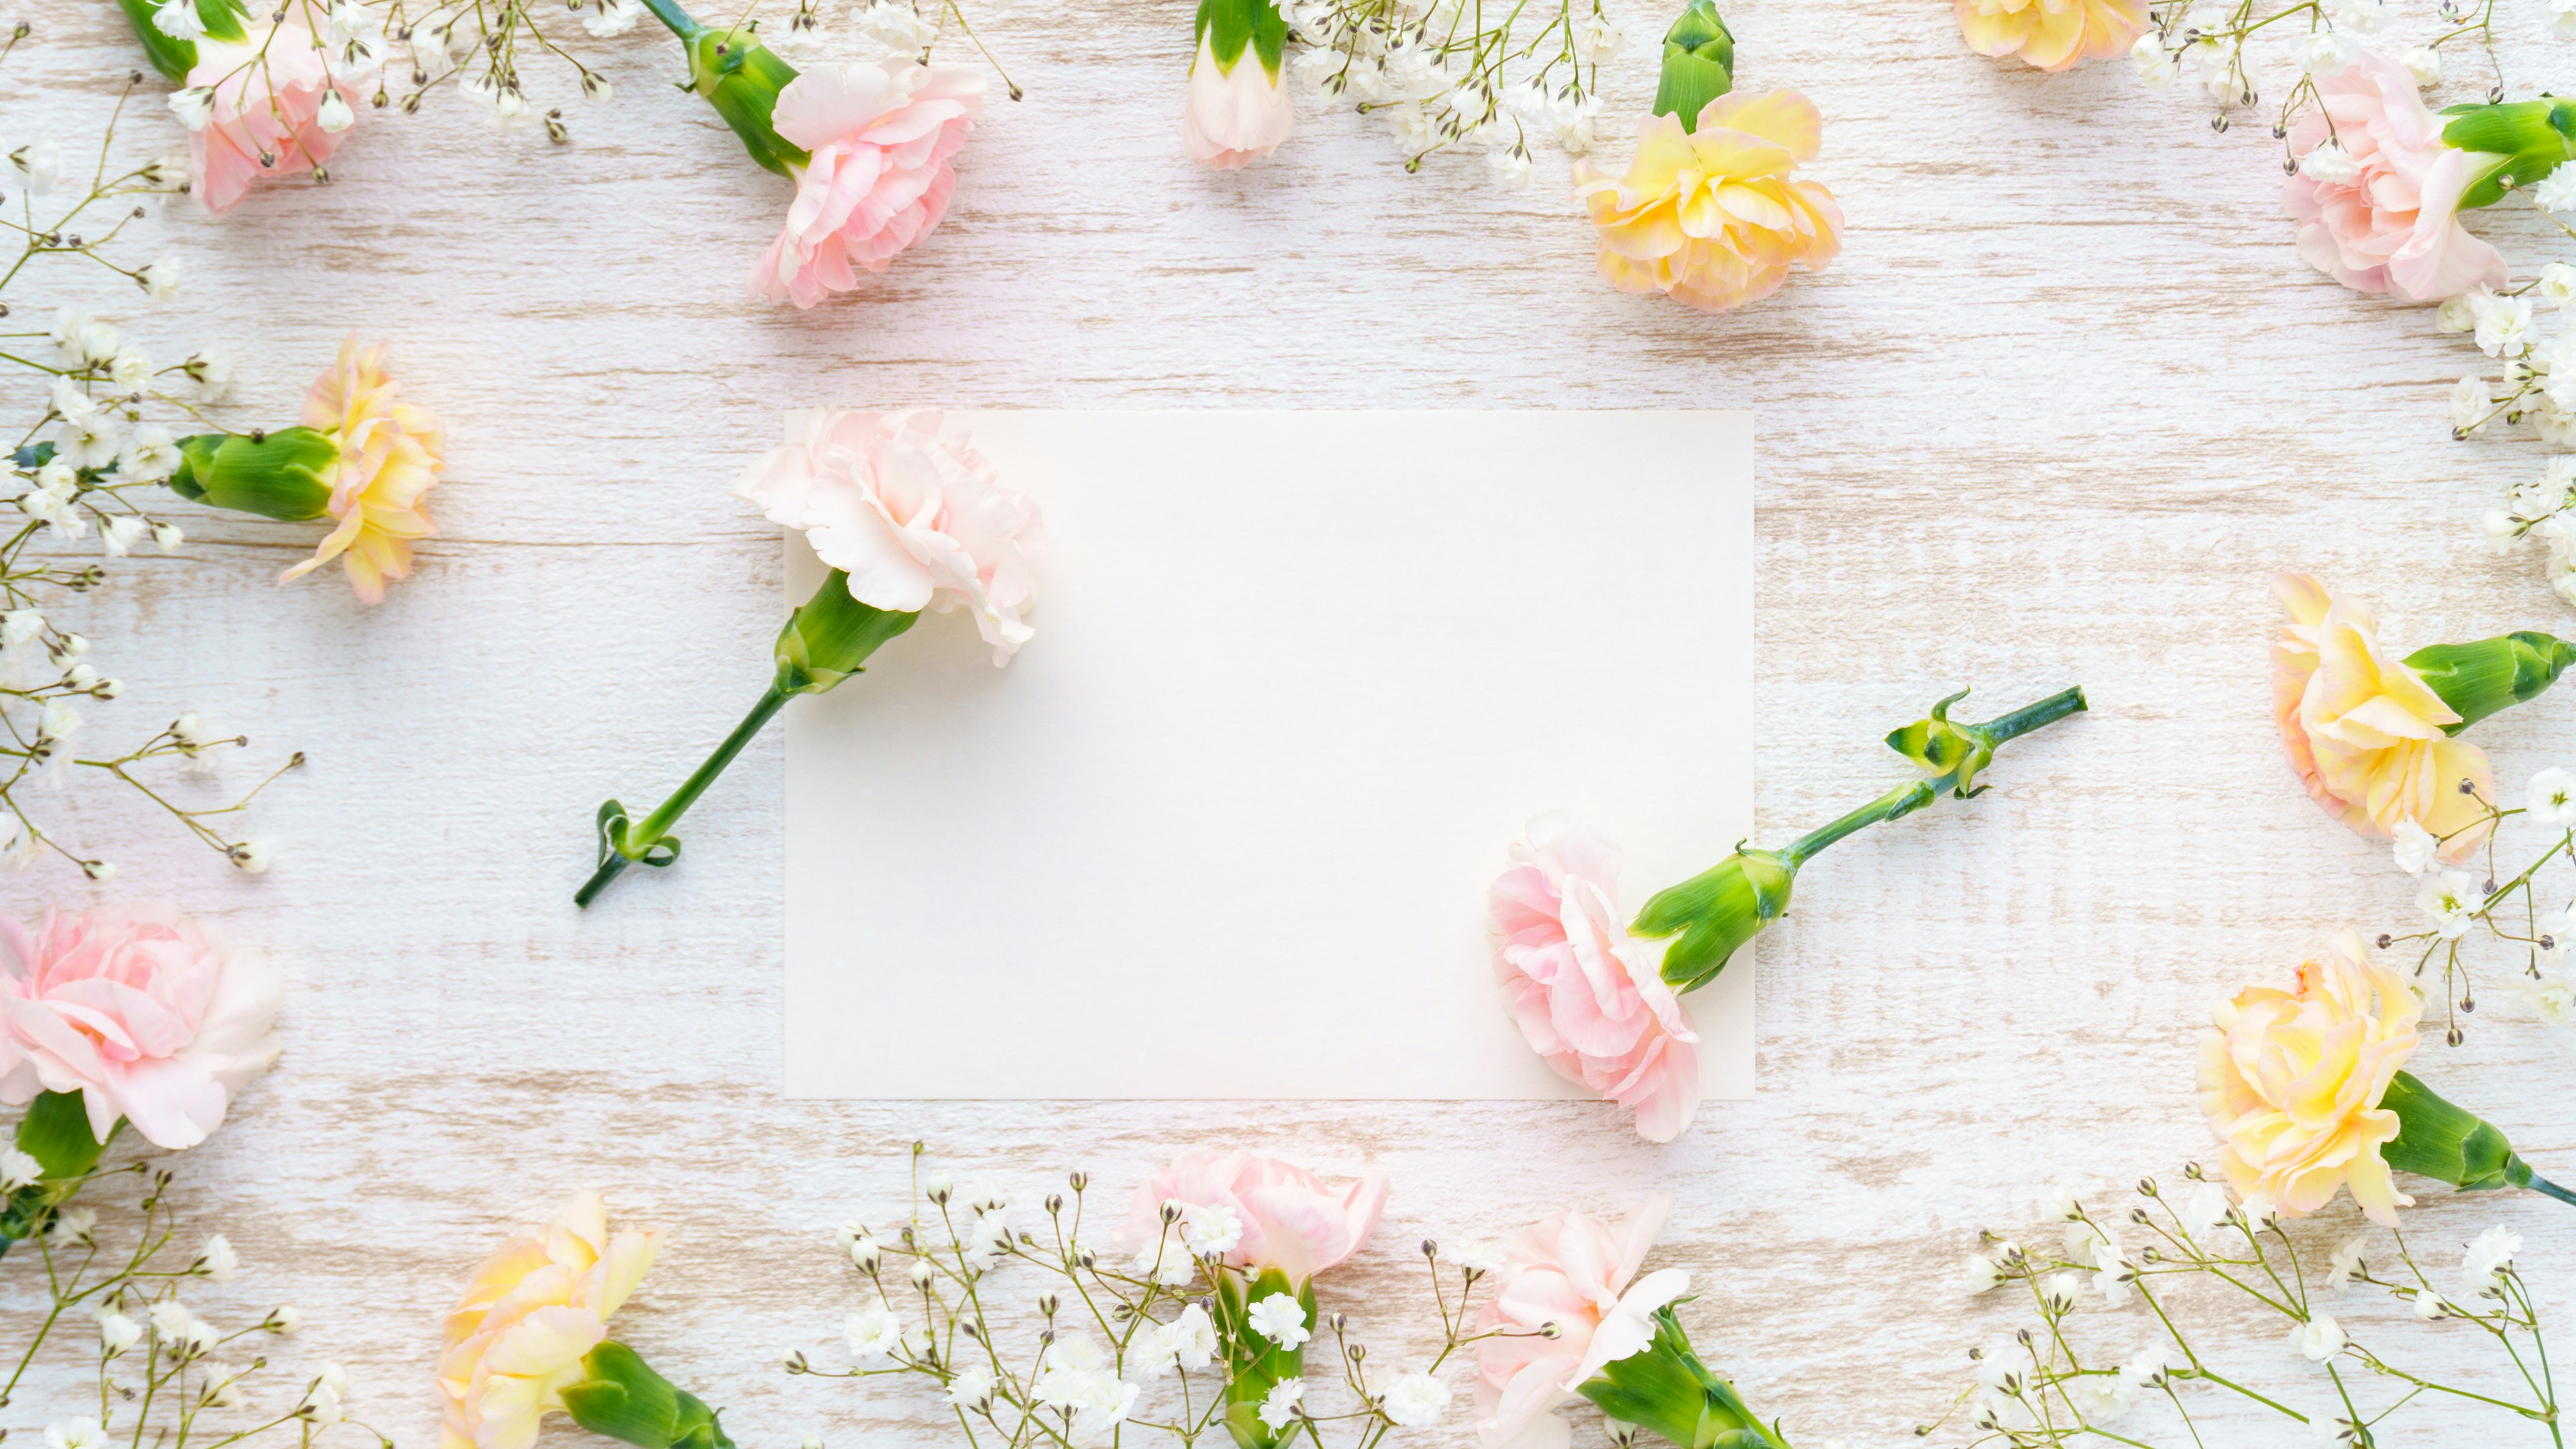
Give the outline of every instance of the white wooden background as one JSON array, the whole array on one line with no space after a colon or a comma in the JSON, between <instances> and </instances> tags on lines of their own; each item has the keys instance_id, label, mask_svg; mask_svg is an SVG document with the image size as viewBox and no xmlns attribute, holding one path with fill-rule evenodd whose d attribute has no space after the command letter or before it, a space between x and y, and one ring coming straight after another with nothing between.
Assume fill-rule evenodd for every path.
<instances>
[{"instance_id":1,"label":"white wooden background","mask_svg":"<svg viewBox=\"0 0 2576 1449\"><path fill-rule=\"evenodd\" d=\"M778 1374L779 1350L831 1347L853 1290L827 1239L843 1217L894 1213L909 1142L926 1137L966 1185L1032 1200L1079 1165L1113 1198L1172 1151L1237 1142L1395 1179L1385 1229L1337 1290L1384 1353L1405 1357L1429 1320L1411 1244L1424 1234L1497 1233L1568 1201L1608 1210L1657 1187L1679 1197L1661 1261L1700 1273L1699 1339L1794 1436L1893 1444L1965 1380L1964 1348L2010 1322L1948 1286L1979 1224L2018 1225L2038 1184L2061 1173L2103 1191L2210 1151L2192 1101L2193 1036L2210 999L2285 969L2338 925L2401 922L2406 882L2299 795L2267 721L2268 573L2297 564L2378 599L2393 637L2410 643L2572 623L2525 560L2486 559L2470 527L2539 449L2445 438L2441 394L2472 358L2423 314L2352 296L2304 267L2279 216L2270 143L2107 65L2053 78L1965 53L1945 4L1750 0L1730 6L1747 86L1800 86L1830 118L1819 164L1852 219L1843 261L1746 313L1716 319L1600 286L1555 168L1526 196L1497 194L1471 159L1405 176L1374 127L1308 106L1289 151L1242 174L1193 170L1177 136L1188 5L1014 2L974 11L1029 93L977 130L947 225L880 280L808 314L747 304L737 289L786 197L698 101L669 91L677 47L646 33L607 46L615 101L571 109L575 144L494 132L456 103L361 124L327 187L273 187L229 219L153 222L195 269L184 298L160 316L64 267L49 286L117 309L169 356L210 334L257 358L238 425L279 420L346 330L397 341L411 393L449 419L454 462L417 575L368 612L330 577L274 588L308 532L199 516L184 554L129 563L80 616L131 698L92 714L103 739L194 709L314 761L260 811L279 864L253 881L121 808L77 817L125 867L103 893L53 867L0 881L11 910L161 896L273 949L291 975L286 1056L213 1143L179 1161L192 1222L229 1231L249 1265L208 1311L296 1299L359 1382L359 1407L409 1449L433 1443L436 1325L463 1273L506 1232L584 1186L671 1239L622 1332L719 1405L745 1444L936 1442L922 1398ZM1762 420L1759 730L1757 753L1763 838L1778 841L1896 778L1877 736L1962 683L1999 708L2080 680L2095 712L2009 750L1988 795L1858 837L1820 860L1761 955L1760 1093L1657 1149L1595 1105L824 1105L779 1099L779 745L764 738L687 821L687 862L574 912L599 800L649 801L676 780L759 689L778 612L777 534L726 490L785 406L825 401L1077 406L1752 407ZM2428 1047L2422 1073L2500 1120L2542 1168L2576 1178L2572 1045L2511 1006L2495 980L2465 1048ZM0 136L88 134L136 52L108 5L27 0L37 32L0 86ZM2576 1215L2543 1201L2430 1196L2411 1220L2443 1252L2491 1220L2511 1223L2560 1323L2575 1321ZM853 1052L886 1032L942 1031L972 1054L990 1004L889 980L880 1016L846 1023ZM2508 782L2571 753L2564 693L2480 729ZM1613 0L1636 44L1611 75L1614 114L1643 107L1663 7ZM2508 22L2517 86L2563 82L2571 61L2524 2ZM2248 1372L2318 1401L2326 1388L2265 1330L2235 1347ZM2469 1367L2465 1336L2405 1327L2376 1340L2416 1361ZM0 1415L23 1432L61 1408L36 1392ZM1651 698L1651 681L1601 679L1604 700ZM2241 1443L2289 1442L2278 1422L2241 1421ZM149 105L138 134L178 137Z\"/></svg>"}]
</instances>

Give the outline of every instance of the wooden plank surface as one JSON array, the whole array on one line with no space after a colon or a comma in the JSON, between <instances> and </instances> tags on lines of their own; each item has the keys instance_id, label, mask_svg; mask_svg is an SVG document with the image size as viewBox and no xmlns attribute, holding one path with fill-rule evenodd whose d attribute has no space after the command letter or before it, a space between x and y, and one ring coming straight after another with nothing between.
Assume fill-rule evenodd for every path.
<instances>
[{"instance_id":1,"label":"wooden plank surface","mask_svg":"<svg viewBox=\"0 0 2576 1449\"><path fill-rule=\"evenodd\" d=\"M859 293L803 314L739 296L785 196L696 100L669 91L677 48L644 33L604 47L617 98L586 107L554 76L575 142L496 131L455 103L362 122L326 187L280 185L223 222L173 212L192 282L158 313L59 263L59 295L116 309L167 355L214 335L254 362L237 425L283 418L344 331L396 341L410 391L449 420L454 458L418 575L370 612L326 579L273 587L304 531L197 516L184 554L133 560L81 611L103 667L134 685L91 728L140 734L187 706L314 762L261 809L277 868L248 880L122 807L78 812L123 868L100 893L52 868L0 880L9 908L161 896L272 949L290 974L286 1056L211 1145L178 1161L191 1221L230 1232L248 1265L208 1312L294 1298L358 1382L358 1407L409 1449L433 1443L436 1323L467 1268L509 1229L584 1186L671 1239L622 1331L715 1403L744 1444L937 1442L923 1397L781 1376L780 1350L831 1347L854 1292L827 1239L842 1218L895 1212L908 1142L931 1141L966 1185L1032 1201L1075 1165L1117 1194L1176 1149L1240 1142L1396 1181L1384 1231L1339 1287L1379 1352L1404 1358L1432 1332L1411 1245L1424 1234L1497 1233L1569 1201L1609 1210L1657 1187L1679 1198L1661 1261L1701 1275L1700 1341L1799 1436L1896 1443L1965 1381L1964 1349L2008 1322L1947 1283L1979 1224L2016 1224L2051 1175L2109 1189L2210 1150L2192 1101L2193 1038L2211 999L2287 967L2337 926L2401 923L2408 883L2300 797L2268 725L2269 571L2302 565L2377 600L2393 637L2418 642L2566 623L2529 561L2485 558L2472 525L2540 456L2537 443L2448 440L2441 393L2475 358L2420 312L2352 296L2301 263L2277 206L2277 159L2256 126L2214 136L2193 101L2140 88L2122 63L2050 78L1965 53L1945 5L1768 0L1731 6L1745 85L1801 87L1829 118L1820 162L1852 221L1843 261L1745 314L1713 318L1602 287L1553 160L1527 195L1497 193L1472 159L1406 176L1373 126L1308 105L1289 151L1242 174L1193 170L1178 146L1187 5L1017 2L974 11L1029 93L977 130L947 225ZM778 614L777 533L727 491L784 406L824 402L1061 407L1751 407L1761 420L1758 718L1757 755L1763 837L1784 839L1898 778L1877 737L1962 683L1999 708L2081 681L2095 712L2009 749L1988 793L1852 839L1814 865L1760 957L1760 1091L1659 1150L1594 1105L828 1105L779 1099L779 752L773 732L688 819L686 864L574 913L597 802L657 796L757 693ZM2494 981L2465 1047L2428 1047L2427 1074L2505 1123L2543 1170L2576 1171L2570 1042L2529 1019ZM0 98L0 137L89 135L136 54L110 6L43 0ZM2545 1201L2431 1201L2415 1215L2428 1244L2512 1224L2550 1312L2576 1309L2576 1219ZM848 1041L935 1030L973 1054L987 1004L896 980ZM2560 696L2485 726L2503 780L2567 759L2576 705ZM1643 108L1662 14L1618 0L1632 48L1609 72L1612 115ZM2516 84L2543 84L2569 63L2529 16L2505 37ZM2262 1374L2296 1377L2268 1327L2235 1348ZM2527 214L2489 224L2526 268L2544 258ZM0 1411L22 1433L49 1419L48 1389ZM1605 702L1651 698L1652 680L1600 679ZM2463 1336L2430 1333L2432 1361L2473 1363ZM175 142L176 123L147 106L135 134Z\"/></svg>"}]
</instances>

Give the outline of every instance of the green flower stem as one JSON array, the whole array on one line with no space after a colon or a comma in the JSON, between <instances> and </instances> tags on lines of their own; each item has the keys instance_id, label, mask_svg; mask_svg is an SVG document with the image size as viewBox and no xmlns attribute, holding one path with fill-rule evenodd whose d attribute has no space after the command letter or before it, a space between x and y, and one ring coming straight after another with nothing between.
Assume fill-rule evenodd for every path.
<instances>
[{"instance_id":1,"label":"green flower stem","mask_svg":"<svg viewBox=\"0 0 2576 1449\"><path fill-rule=\"evenodd\" d=\"M775 680L731 733L682 785L643 821L625 829L621 840L613 841L593 874L575 895L576 907L586 907L630 864L663 842L678 820L783 707L791 695Z\"/></svg>"},{"instance_id":2,"label":"green flower stem","mask_svg":"<svg viewBox=\"0 0 2576 1449\"><path fill-rule=\"evenodd\" d=\"M1915 781L1896 788L1875 800L1797 839L1782 852L1793 869L1845 837L1871 825L1899 818L1931 804L1938 795L1930 781Z\"/></svg>"},{"instance_id":3,"label":"green flower stem","mask_svg":"<svg viewBox=\"0 0 2576 1449\"><path fill-rule=\"evenodd\" d=\"M680 39L686 41L706 27L696 21L674 0L641 0L645 7Z\"/></svg>"},{"instance_id":4,"label":"green flower stem","mask_svg":"<svg viewBox=\"0 0 2576 1449\"><path fill-rule=\"evenodd\" d=\"M2088 708L2081 686L2073 687L1981 725L1964 727L1970 733L1983 736L1990 746L1999 745Z\"/></svg>"}]
</instances>

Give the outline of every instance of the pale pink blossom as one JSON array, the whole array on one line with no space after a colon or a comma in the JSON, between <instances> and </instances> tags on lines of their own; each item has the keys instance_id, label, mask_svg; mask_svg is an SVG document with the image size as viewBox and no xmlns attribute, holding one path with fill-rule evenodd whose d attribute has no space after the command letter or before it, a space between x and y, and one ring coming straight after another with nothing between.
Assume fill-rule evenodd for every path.
<instances>
[{"instance_id":1,"label":"pale pink blossom","mask_svg":"<svg viewBox=\"0 0 2576 1449\"><path fill-rule=\"evenodd\" d=\"M877 609L906 612L962 604L971 610L998 667L1034 634L1020 617L1031 601L1032 581L1026 550L1041 534L1037 509L1021 495L1000 485L991 466L974 451L968 431L934 411L877 412L842 409L797 409L785 414L785 443L754 460L738 481L737 493L760 504L773 522L803 531L821 561L846 572L852 597Z\"/></svg>"},{"instance_id":2,"label":"pale pink blossom","mask_svg":"<svg viewBox=\"0 0 2576 1449\"><path fill-rule=\"evenodd\" d=\"M1617 898L1618 848L1576 817L1556 812L1535 820L1512 852L1512 865L1489 889L1489 913L1494 969L1506 1006L1527 1041L1561 1076L1635 1111L1639 1135L1656 1142L1672 1141L1694 1118L1701 1088L1695 1034L1675 994L1658 973L1662 947L1630 937Z\"/></svg>"},{"instance_id":3,"label":"pale pink blossom","mask_svg":"<svg viewBox=\"0 0 2576 1449\"><path fill-rule=\"evenodd\" d=\"M1525 1228L1506 1245L1504 1265L1477 1323L1480 1333L1507 1332L1478 1343L1477 1432L1483 1449L1561 1449L1568 1441L1567 1425L1552 1410L1576 1399L1575 1386L1612 1358L1624 1357L1646 1346L1637 1327L1687 1289L1688 1274L1668 1269L1637 1280L1637 1271L1665 1221L1671 1199L1655 1193L1616 1225L1574 1208ZM1557 1325L1555 1338L1540 1335L1547 1324Z\"/></svg>"},{"instance_id":4,"label":"pale pink blossom","mask_svg":"<svg viewBox=\"0 0 2576 1449\"><path fill-rule=\"evenodd\" d=\"M983 110L984 80L970 68L926 66L908 58L828 65L801 73L780 91L771 122L780 136L811 154L807 165L793 169L796 189L784 226L749 278L753 296L811 307L829 294L857 286L857 269L880 273L894 256L936 229L954 190L953 158Z\"/></svg>"},{"instance_id":5,"label":"pale pink blossom","mask_svg":"<svg viewBox=\"0 0 2576 1449\"><path fill-rule=\"evenodd\" d=\"M362 92L368 76L339 63L295 17L274 23L274 31L254 26L249 38L236 42L201 35L196 42L198 59L172 104L189 126L194 193L212 213L226 214L239 204L255 179L307 172L326 163L348 133L349 123L366 108ZM336 91L345 110L337 130L324 125L325 100Z\"/></svg>"},{"instance_id":6,"label":"pale pink blossom","mask_svg":"<svg viewBox=\"0 0 2576 1449\"><path fill-rule=\"evenodd\" d=\"M1296 110L1281 77L1266 68L1255 46L1247 44L1228 69L1214 55L1210 33L1203 33L1187 86L1184 115L1184 141L1193 160L1217 169L1238 169L1275 150L1290 135Z\"/></svg>"},{"instance_id":7,"label":"pale pink blossom","mask_svg":"<svg viewBox=\"0 0 2576 1449\"><path fill-rule=\"evenodd\" d=\"M2333 138L2351 164L2299 170L2284 181L2284 208L2297 223L2300 252L2315 267L2350 288L2418 303L2442 300L2479 284L2502 288L2508 282L2508 266L2495 249L2466 231L2455 214L2483 156L2451 148L2442 139L2443 120L2425 107L2417 80L2403 64L2377 52L2363 52L2339 72L2316 79L2317 104L2303 108L2288 137L2291 154L2301 158Z\"/></svg>"},{"instance_id":8,"label":"pale pink blossom","mask_svg":"<svg viewBox=\"0 0 2576 1449\"><path fill-rule=\"evenodd\" d=\"M1256 1273L1275 1268L1296 1284L1351 1257L1373 1229L1383 1208L1387 1190L1386 1175L1372 1170L1336 1193L1313 1173L1278 1159L1241 1151L1185 1153L1138 1187L1132 1200L1127 1234L1138 1245L1150 1245L1164 1233L1163 1204L1177 1201L1186 1208L1229 1210L1240 1223L1240 1238L1218 1257L1224 1264Z\"/></svg>"},{"instance_id":9,"label":"pale pink blossom","mask_svg":"<svg viewBox=\"0 0 2576 1449\"><path fill-rule=\"evenodd\" d=\"M48 912L34 926L0 915L0 1101L24 1105L41 1091L80 1092L94 1136L103 1142L120 1116L155 1145L171 1150L195 1146L223 1121L231 1098L270 1063L280 1050L272 1025L283 995L283 977L258 952L226 945L196 922L161 907L102 907L79 913Z\"/></svg>"}]
</instances>

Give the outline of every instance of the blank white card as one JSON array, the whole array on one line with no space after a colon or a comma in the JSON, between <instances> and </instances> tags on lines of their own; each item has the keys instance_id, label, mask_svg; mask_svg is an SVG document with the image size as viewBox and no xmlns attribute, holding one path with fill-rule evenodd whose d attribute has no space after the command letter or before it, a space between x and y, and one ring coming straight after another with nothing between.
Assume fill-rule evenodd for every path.
<instances>
[{"instance_id":1,"label":"blank white card","mask_svg":"<svg viewBox=\"0 0 2576 1449\"><path fill-rule=\"evenodd\" d=\"M1754 553L1750 416L1715 412L1314 413L1001 411L963 415L984 454L1044 515L1032 643L997 670L965 614L929 615L839 690L786 708L786 1090L808 1098L1522 1099L1584 1096L1531 1054L1502 1009L1489 957L1484 898L1527 819L1560 807L1585 815L1627 850L1623 907L1713 864L1750 832ZM1690 999L1710 1097L1751 1094L1754 970L1748 954ZM788 585L800 602L824 573L795 540Z\"/></svg>"}]
</instances>

